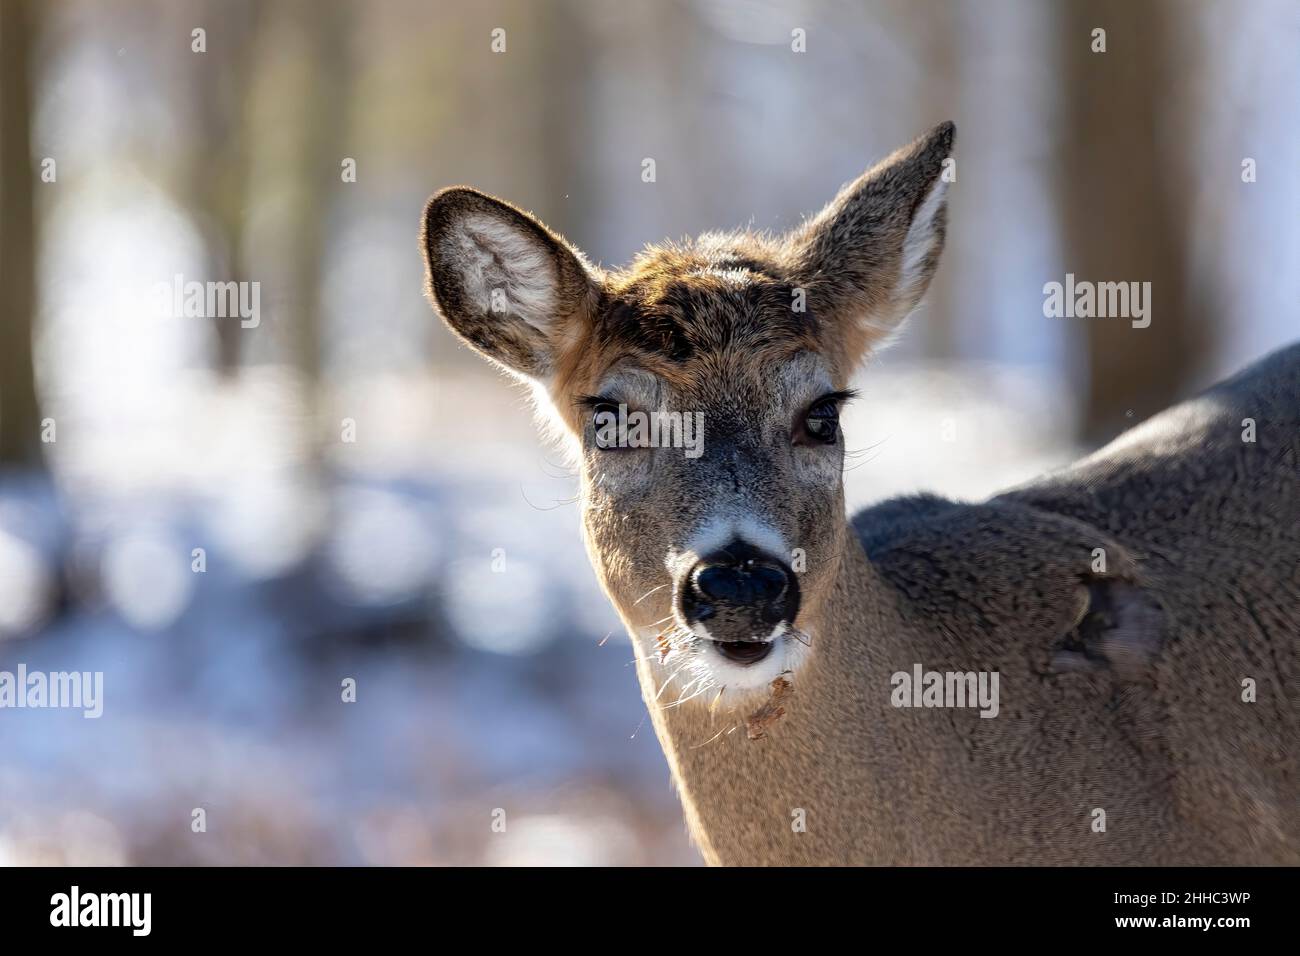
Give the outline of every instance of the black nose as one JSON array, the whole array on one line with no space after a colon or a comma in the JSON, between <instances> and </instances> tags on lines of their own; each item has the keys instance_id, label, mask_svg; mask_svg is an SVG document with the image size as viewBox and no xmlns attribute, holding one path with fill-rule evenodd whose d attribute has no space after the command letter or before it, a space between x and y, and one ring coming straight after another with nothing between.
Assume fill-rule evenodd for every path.
<instances>
[{"instance_id":1,"label":"black nose","mask_svg":"<svg viewBox=\"0 0 1300 956\"><path fill-rule=\"evenodd\" d=\"M688 623L715 621L709 625L710 631L721 630L715 640L764 640L778 623L792 621L798 610L798 586L788 567L779 559L744 542L737 541L702 558L689 574L681 589L681 610Z\"/></svg>"},{"instance_id":2,"label":"black nose","mask_svg":"<svg viewBox=\"0 0 1300 956\"><path fill-rule=\"evenodd\" d=\"M751 564L738 565L726 564L715 564L703 565L696 571L694 579L695 586L704 597L714 601L723 601L737 606L770 605L780 598L787 586L787 576L781 568L768 564Z\"/></svg>"}]
</instances>

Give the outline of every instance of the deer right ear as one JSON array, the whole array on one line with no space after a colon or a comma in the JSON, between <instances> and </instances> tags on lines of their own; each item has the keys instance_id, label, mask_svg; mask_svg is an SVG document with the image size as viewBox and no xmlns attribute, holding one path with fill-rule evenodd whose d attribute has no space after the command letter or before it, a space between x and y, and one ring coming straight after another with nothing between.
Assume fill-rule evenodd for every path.
<instances>
[{"instance_id":1,"label":"deer right ear","mask_svg":"<svg viewBox=\"0 0 1300 956\"><path fill-rule=\"evenodd\" d=\"M587 319L598 288L594 272L578 251L532 216L507 203L468 187L452 187L437 193L425 209L422 243L427 266L427 294L452 331L474 350L514 374L534 380L546 380Z\"/></svg>"},{"instance_id":2,"label":"deer right ear","mask_svg":"<svg viewBox=\"0 0 1300 956\"><path fill-rule=\"evenodd\" d=\"M953 123L944 123L887 158L846 187L822 211L787 237L787 251L793 276L807 289L813 309L837 329L849 364L855 364L866 351L895 330L920 301L934 273L945 238L947 167L956 132Z\"/></svg>"}]
</instances>

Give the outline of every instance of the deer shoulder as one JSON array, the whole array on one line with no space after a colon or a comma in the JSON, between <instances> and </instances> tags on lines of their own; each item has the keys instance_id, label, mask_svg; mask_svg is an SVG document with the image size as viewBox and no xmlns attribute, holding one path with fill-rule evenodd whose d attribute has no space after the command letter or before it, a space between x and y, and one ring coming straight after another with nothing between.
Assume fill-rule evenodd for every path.
<instances>
[{"instance_id":1,"label":"deer shoulder","mask_svg":"<svg viewBox=\"0 0 1300 956\"><path fill-rule=\"evenodd\" d=\"M1166 617L1154 588L1144 582L1139 562L1124 546L1094 527L1066 516L1012 503L963 504L928 495L892 499L857 514L852 523L873 566L893 592L905 617L922 624L936 653L986 660L992 666L1009 655L1026 655L1031 669L1043 675L1105 671L1122 682L1151 681L1165 641Z\"/></svg>"}]
</instances>

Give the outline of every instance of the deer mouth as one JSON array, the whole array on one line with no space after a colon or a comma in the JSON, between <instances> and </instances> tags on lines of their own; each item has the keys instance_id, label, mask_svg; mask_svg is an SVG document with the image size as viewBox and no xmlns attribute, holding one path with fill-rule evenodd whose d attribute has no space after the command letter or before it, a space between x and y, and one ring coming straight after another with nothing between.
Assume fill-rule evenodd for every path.
<instances>
[{"instance_id":1,"label":"deer mouth","mask_svg":"<svg viewBox=\"0 0 1300 956\"><path fill-rule=\"evenodd\" d=\"M714 641L713 645L724 658L736 664L749 665L764 660L772 651L774 642L770 641Z\"/></svg>"}]
</instances>

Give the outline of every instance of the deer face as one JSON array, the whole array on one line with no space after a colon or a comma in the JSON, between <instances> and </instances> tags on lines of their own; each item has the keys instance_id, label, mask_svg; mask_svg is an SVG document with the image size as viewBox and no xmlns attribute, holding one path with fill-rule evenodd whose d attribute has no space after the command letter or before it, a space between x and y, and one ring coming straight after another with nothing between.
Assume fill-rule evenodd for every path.
<instances>
[{"instance_id":1,"label":"deer face","mask_svg":"<svg viewBox=\"0 0 1300 956\"><path fill-rule=\"evenodd\" d=\"M822 212L786 237L711 233L682 248L650 248L624 271L604 272L528 214L474 190L456 187L437 194L427 206L423 239L431 298L453 331L467 344L528 385L581 466L583 523L589 553L608 594L630 628L658 652L683 656L713 684L739 689L761 686L798 662L835 580L846 531L842 478L844 439L837 420L854 366L916 306L934 270L944 234L943 167L954 133L947 123L878 165L839 194Z\"/></svg>"}]
</instances>

